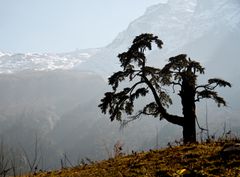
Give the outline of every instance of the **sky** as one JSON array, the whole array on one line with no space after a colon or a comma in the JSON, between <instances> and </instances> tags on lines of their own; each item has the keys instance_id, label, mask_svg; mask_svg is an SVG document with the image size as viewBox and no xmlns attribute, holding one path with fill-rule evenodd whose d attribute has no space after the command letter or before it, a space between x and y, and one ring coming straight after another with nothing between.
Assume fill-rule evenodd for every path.
<instances>
[{"instance_id":1,"label":"sky","mask_svg":"<svg viewBox=\"0 0 240 177\"><path fill-rule=\"evenodd\" d=\"M72 51L76 49L96 48L106 46L116 37L118 33L126 29L130 22L142 15L143 15L147 7L158 3L165 0L0 0L0 51L4 52L19 53L25 53L29 52L34 53L55 53Z\"/></svg>"}]
</instances>

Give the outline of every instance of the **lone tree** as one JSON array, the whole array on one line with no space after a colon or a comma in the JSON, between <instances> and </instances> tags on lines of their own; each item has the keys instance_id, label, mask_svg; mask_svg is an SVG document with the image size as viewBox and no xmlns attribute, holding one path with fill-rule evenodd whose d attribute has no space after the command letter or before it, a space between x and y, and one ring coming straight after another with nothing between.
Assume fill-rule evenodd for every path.
<instances>
[{"instance_id":1,"label":"lone tree","mask_svg":"<svg viewBox=\"0 0 240 177\"><path fill-rule=\"evenodd\" d=\"M184 53L170 58L167 64L161 69L150 66L147 65L147 60L144 51L152 49L152 43L155 43L158 48L162 49L163 42L155 35L146 33L138 36L134 39L132 45L127 52L124 52L118 55L121 63L122 71L115 72L109 79L109 83L112 87L113 92L106 92L99 106L104 114L109 113L111 121L115 120L122 121L122 113L125 112L128 116L133 114L135 115L129 117L133 120L138 118L142 115L150 115L164 119L169 122L183 127L183 139L184 143L189 143L196 142L196 108L195 103L205 98L212 98L219 106L224 105L225 107L226 103L222 97L218 96L218 92L214 91L216 87L231 87L230 83L221 79L213 78L208 80L208 83L201 85L197 85L197 80L198 74L204 74L204 69L199 62L194 61L189 58ZM182 108L182 116L174 115L167 112L167 108L173 103L165 87L171 87L174 89L178 85L178 94L181 100ZM134 113L134 102L141 96L145 96L152 93L153 101L145 105L142 110ZM131 87L127 87L122 89L119 88L119 83L126 79L131 83Z\"/></svg>"}]
</instances>

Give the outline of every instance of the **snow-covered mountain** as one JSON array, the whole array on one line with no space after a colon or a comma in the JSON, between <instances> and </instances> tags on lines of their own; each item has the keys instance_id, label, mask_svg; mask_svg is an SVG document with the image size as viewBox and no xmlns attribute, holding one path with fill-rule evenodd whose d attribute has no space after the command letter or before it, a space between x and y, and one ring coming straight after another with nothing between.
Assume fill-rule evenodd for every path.
<instances>
[{"instance_id":1,"label":"snow-covered mountain","mask_svg":"<svg viewBox=\"0 0 240 177\"><path fill-rule=\"evenodd\" d=\"M73 69L71 68L87 71L91 71L106 76L110 75L114 71L118 69L119 62L116 56L121 52L125 51L130 45L134 37L142 33L153 33L161 38L164 43L163 49L160 51L154 51L151 55L163 58L163 60L155 62L154 64L163 62L164 59L166 59L171 55L181 52L188 53L200 58L203 62L209 59L205 55L202 59L201 48L205 49L214 45L217 45L221 42L232 42L225 38L230 35L240 39L240 0L168 0L168 2L162 3L149 7L143 15L131 23L129 25L127 29L120 33L110 44L103 48L97 49L77 50L73 52L58 54L5 54L0 52L0 73L12 73L25 70L38 70ZM205 44L195 44L204 39Z\"/></svg>"},{"instance_id":2,"label":"snow-covered mountain","mask_svg":"<svg viewBox=\"0 0 240 177\"><path fill-rule=\"evenodd\" d=\"M103 75L107 76L118 69L119 62L116 56L121 52L126 51L134 37L142 33L152 33L159 36L164 42L163 49L160 51L153 51L151 55L153 55L154 64L162 63L170 56L181 53L187 53L196 58L202 62L209 60L210 56L214 56L213 52L217 52L215 49L212 51L213 46L218 46L227 43L230 47L231 41L228 37L229 35L234 36L239 39L240 37L240 0L170 0L166 3L161 3L148 8L143 16L140 17L131 23L126 30L120 33L111 44L101 50L98 54L90 58L87 62L79 64L79 68L83 70L90 69Z\"/></svg>"},{"instance_id":3,"label":"snow-covered mountain","mask_svg":"<svg viewBox=\"0 0 240 177\"><path fill-rule=\"evenodd\" d=\"M135 36L146 32L153 33L157 35L163 40L164 44L164 48L172 51L177 49L181 47L185 44L193 41L202 37L213 30L217 33L228 32L232 32L239 31L240 27L240 1L238 0L170 0L164 4L159 4L148 8L143 16L140 17L131 23L127 29L118 35L114 41L107 48L120 48L126 50L132 40Z\"/></svg>"},{"instance_id":4,"label":"snow-covered mountain","mask_svg":"<svg viewBox=\"0 0 240 177\"><path fill-rule=\"evenodd\" d=\"M32 70L37 71L54 70L58 69L67 70L71 69L76 65L86 61L91 57L95 55L100 49L86 49L84 50L76 50L72 52L55 54L47 53L42 54L34 53L28 53L24 54L20 53L16 54L6 53L0 52L0 73L15 73L21 71Z\"/></svg>"}]
</instances>

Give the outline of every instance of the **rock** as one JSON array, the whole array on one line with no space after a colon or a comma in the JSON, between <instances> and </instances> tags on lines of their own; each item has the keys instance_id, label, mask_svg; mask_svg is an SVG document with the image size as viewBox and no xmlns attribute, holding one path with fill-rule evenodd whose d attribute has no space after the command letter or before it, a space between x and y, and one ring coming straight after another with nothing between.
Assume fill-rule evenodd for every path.
<instances>
[{"instance_id":1,"label":"rock","mask_svg":"<svg viewBox=\"0 0 240 177\"><path fill-rule=\"evenodd\" d=\"M228 144L224 145L220 153L223 158L230 158L228 157L235 155L233 156L240 155L240 143L231 143L233 144Z\"/></svg>"}]
</instances>

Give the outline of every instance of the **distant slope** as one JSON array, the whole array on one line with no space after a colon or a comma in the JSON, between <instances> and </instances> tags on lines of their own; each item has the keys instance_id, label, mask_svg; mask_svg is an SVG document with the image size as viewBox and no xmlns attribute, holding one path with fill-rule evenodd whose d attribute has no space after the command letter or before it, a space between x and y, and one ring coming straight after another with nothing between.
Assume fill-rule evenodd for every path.
<instances>
[{"instance_id":1,"label":"distant slope","mask_svg":"<svg viewBox=\"0 0 240 177\"><path fill-rule=\"evenodd\" d=\"M79 107L80 104L85 105L91 104L91 101L101 94L106 86L105 81L100 77L91 73L87 73L76 71L46 71L36 72L32 71L24 72L20 72L13 74L0 74L0 133L1 141L15 151L15 150L21 153L23 147L28 153L32 152L34 146L35 138L38 137L39 143L41 150L44 155L41 156L47 161L42 163L47 166L39 168L55 168L59 166L59 161L64 151L63 147L59 147L55 145L57 143L55 139L52 139L50 135L55 127L65 114ZM27 165L25 161L20 164L26 167ZM97 119L92 119L91 123L95 123ZM81 112L79 115L74 115L80 119ZM78 128L84 127L85 126L80 124ZM64 140L64 136L59 138ZM98 109L95 106L94 110ZM22 171L25 169L19 169Z\"/></svg>"}]
</instances>

